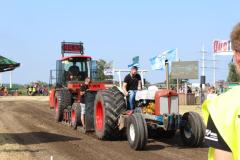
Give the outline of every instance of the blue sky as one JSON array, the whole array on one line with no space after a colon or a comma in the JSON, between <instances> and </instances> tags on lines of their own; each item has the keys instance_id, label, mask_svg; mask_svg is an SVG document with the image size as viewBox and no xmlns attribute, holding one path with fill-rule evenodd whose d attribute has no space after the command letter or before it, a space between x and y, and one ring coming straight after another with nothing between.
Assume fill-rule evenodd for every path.
<instances>
[{"instance_id":1,"label":"blue sky","mask_svg":"<svg viewBox=\"0 0 240 160\"><path fill-rule=\"evenodd\" d=\"M223 0L182 1L136 0L126 1L128 0L115 1L105 0L97 1L69 0L71 1L56 0L46 1L48 0L34 1L26 0L16 1L12 0L4 1L0 1L0 54L21 63L21 67L17 69L13 72L13 82L18 83L27 83L31 81L42 80L48 82L49 78L49 70L55 68L55 63L56 59L60 58L60 42L64 40L67 41L80 41L84 42L87 54L92 56L96 59L114 60L115 64L117 68L126 68L131 62L133 56L140 55L141 68L148 69L149 71L145 77L153 83L165 80L165 75L163 71L150 71L150 65L149 59L167 49L178 48L180 60L200 60L201 56L199 52L204 42L207 52L208 50L207 59L212 59L212 49L211 47L213 39L228 39L233 26L240 21L239 12L240 1L235 0L221 1ZM226 79L227 73L227 65L230 61L232 57L217 57L217 67L222 69L217 69L217 79ZM207 81L212 82L212 69L206 69ZM3 78L4 82L8 82L9 73L4 73ZM212 62L208 61L206 66L212 67Z\"/></svg>"}]
</instances>

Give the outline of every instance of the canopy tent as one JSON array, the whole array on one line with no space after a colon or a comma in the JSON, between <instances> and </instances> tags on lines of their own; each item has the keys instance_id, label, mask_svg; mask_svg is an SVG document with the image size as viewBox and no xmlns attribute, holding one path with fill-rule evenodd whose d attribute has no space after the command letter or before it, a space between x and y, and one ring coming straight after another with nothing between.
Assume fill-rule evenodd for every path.
<instances>
[{"instance_id":1,"label":"canopy tent","mask_svg":"<svg viewBox=\"0 0 240 160\"><path fill-rule=\"evenodd\" d=\"M11 60L0 55L0 72L4 72L13 70L21 65L20 64L20 63L15 62Z\"/></svg>"}]
</instances>

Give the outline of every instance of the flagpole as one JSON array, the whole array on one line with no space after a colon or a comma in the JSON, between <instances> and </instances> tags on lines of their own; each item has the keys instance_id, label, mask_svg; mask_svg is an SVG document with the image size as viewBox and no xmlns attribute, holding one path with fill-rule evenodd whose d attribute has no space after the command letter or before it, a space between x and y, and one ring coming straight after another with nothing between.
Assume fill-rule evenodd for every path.
<instances>
[{"instance_id":1,"label":"flagpole","mask_svg":"<svg viewBox=\"0 0 240 160\"><path fill-rule=\"evenodd\" d=\"M0 73L0 87L1 87L3 83L2 78L2 73Z\"/></svg>"},{"instance_id":2,"label":"flagpole","mask_svg":"<svg viewBox=\"0 0 240 160\"><path fill-rule=\"evenodd\" d=\"M114 85L115 81L115 62L113 60L112 72L113 76L112 74L113 78L113 80L112 80Z\"/></svg>"},{"instance_id":3,"label":"flagpole","mask_svg":"<svg viewBox=\"0 0 240 160\"><path fill-rule=\"evenodd\" d=\"M213 55L213 84L215 87L216 75L216 58L214 53Z\"/></svg>"},{"instance_id":4,"label":"flagpole","mask_svg":"<svg viewBox=\"0 0 240 160\"><path fill-rule=\"evenodd\" d=\"M120 69L119 69L118 73L119 83L119 87L122 88L121 76Z\"/></svg>"},{"instance_id":5,"label":"flagpole","mask_svg":"<svg viewBox=\"0 0 240 160\"><path fill-rule=\"evenodd\" d=\"M178 57L178 48L176 48L176 61L180 61L180 59ZM179 78L177 78L177 93L179 93Z\"/></svg>"},{"instance_id":6,"label":"flagpole","mask_svg":"<svg viewBox=\"0 0 240 160\"><path fill-rule=\"evenodd\" d=\"M200 83L200 103L202 104L204 99L203 90L204 87L205 89L205 81L203 84L202 79L203 76L205 80L205 47L203 42L202 48L202 52L201 50L202 56L202 73Z\"/></svg>"},{"instance_id":7,"label":"flagpole","mask_svg":"<svg viewBox=\"0 0 240 160\"><path fill-rule=\"evenodd\" d=\"M141 77L142 89L143 89L145 84L144 84L143 71L141 71L140 75L141 73Z\"/></svg>"},{"instance_id":8,"label":"flagpole","mask_svg":"<svg viewBox=\"0 0 240 160\"><path fill-rule=\"evenodd\" d=\"M178 52L178 48L176 48L176 61L179 61Z\"/></svg>"},{"instance_id":9,"label":"flagpole","mask_svg":"<svg viewBox=\"0 0 240 160\"><path fill-rule=\"evenodd\" d=\"M165 61L166 71L166 88L169 89L169 65L168 60Z\"/></svg>"},{"instance_id":10,"label":"flagpole","mask_svg":"<svg viewBox=\"0 0 240 160\"><path fill-rule=\"evenodd\" d=\"M11 90L12 87L12 71L10 71L10 75L9 80L10 81L9 86Z\"/></svg>"},{"instance_id":11,"label":"flagpole","mask_svg":"<svg viewBox=\"0 0 240 160\"><path fill-rule=\"evenodd\" d=\"M205 76L205 48L203 43L202 50L202 76Z\"/></svg>"}]
</instances>

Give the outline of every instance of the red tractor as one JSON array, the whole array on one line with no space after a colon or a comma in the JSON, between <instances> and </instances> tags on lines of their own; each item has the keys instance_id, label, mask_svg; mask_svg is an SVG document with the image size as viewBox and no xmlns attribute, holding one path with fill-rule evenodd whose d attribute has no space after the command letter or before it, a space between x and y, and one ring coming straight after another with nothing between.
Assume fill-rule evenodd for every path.
<instances>
[{"instance_id":1,"label":"red tractor","mask_svg":"<svg viewBox=\"0 0 240 160\"><path fill-rule=\"evenodd\" d=\"M136 109L132 112L127 111L127 107L126 98L117 86L106 87L110 86L102 82L95 82L96 69L96 65L90 56L85 56L83 52L83 43L70 43L62 42L62 59L57 61L56 78L56 84L50 93L50 108L55 109L55 118L57 122L64 122L75 128L81 127L80 112L80 87L86 77L90 77L92 81L85 95L86 114L85 115L85 125L84 132L94 131L97 138L103 140L109 140L117 138L125 134L131 147L136 150L143 150L147 143L148 135L155 131L159 135L163 135L167 137L171 137L175 135L176 131L179 130L184 144L194 147L202 145L205 127L199 114L194 112L188 112L183 115L179 114L178 94L174 91L165 89L159 90L155 87L150 87L146 90L138 91L136 95ZM75 75L68 74L69 67L75 65L79 68L79 73ZM78 55L64 57L64 53L71 53L78 53Z\"/></svg>"},{"instance_id":2,"label":"red tractor","mask_svg":"<svg viewBox=\"0 0 240 160\"><path fill-rule=\"evenodd\" d=\"M72 126L76 129L81 123L80 116L81 118L80 99L81 99L80 90L81 85L83 84L86 77L88 77L93 80L96 74L96 64L90 56L84 56L83 43L76 43L62 42L62 58L56 62L56 78L55 76L56 82L55 86L50 92L50 108L55 110L55 118L57 122L64 122ZM85 131L94 131L94 125L93 117L94 108L93 110L94 100L96 95L98 91L106 90L105 84L100 82L93 82L89 85L89 89L87 92L85 97L86 101L86 124ZM70 56L65 56L66 53L70 54L73 53L75 54ZM76 69L70 72L71 68L78 68L76 71ZM54 77L51 70L50 76Z\"/></svg>"}]
</instances>

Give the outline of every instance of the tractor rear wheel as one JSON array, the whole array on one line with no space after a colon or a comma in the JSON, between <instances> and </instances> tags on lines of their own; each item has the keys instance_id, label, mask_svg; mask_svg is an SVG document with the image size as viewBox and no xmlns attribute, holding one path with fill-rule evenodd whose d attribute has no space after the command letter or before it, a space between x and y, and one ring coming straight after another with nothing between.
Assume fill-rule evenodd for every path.
<instances>
[{"instance_id":1,"label":"tractor rear wheel","mask_svg":"<svg viewBox=\"0 0 240 160\"><path fill-rule=\"evenodd\" d=\"M58 90L56 91L55 104L55 119L58 123L59 122L63 120L63 111L66 107L71 106L71 95L69 91L70 90L64 89L60 89L62 90Z\"/></svg>"},{"instance_id":2,"label":"tractor rear wheel","mask_svg":"<svg viewBox=\"0 0 240 160\"><path fill-rule=\"evenodd\" d=\"M71 127L72 125L73 129L77 129L77 126L81 124L81 109L80 104L74 103L71 109Z\"/></svg>"},{"instance_id":3,"label":"tractor rear wheel","mask_svg":"<svg viewBox=\"0 0 240 160\"><path fill-rule=\"evenodd\" d=\"M130 146L135 150L143 150L147 143L148 136L148 132L146 122L142 115L137 113L138 114L134 114L129 117L128 116L127 123L127 138Z\"/></svg>"},{"instance_id":4,"label":"tractor rear wheel","mask_svg":"<svg viewBox=\"0 0 240 160\"><path fill-rule=\"evenodd\" d=\"M201 146L201 145L203 142L205 129L203 121L201 117L198 113L194 112L185 112L182 118L183 124L180 129L181 137L183 141L184 144L190 147L196 147Z\"/></svg>"},{"instance_id":5,"label":"tractor rear wheel","mask_svg":"<svg viewBox=\"0 0 240 160\"><path fill-rule=\"evenodd\" d=\"M108 90L98 92L95 98L94 107L94 123L95 133L98 139L106 140L109 139L113 140L114 139L118 138L120 135L117 125L120 114L126 111L126 105L125 101L124 96L118 89L113 88Z\"/></svg>"}]
</instances>

